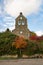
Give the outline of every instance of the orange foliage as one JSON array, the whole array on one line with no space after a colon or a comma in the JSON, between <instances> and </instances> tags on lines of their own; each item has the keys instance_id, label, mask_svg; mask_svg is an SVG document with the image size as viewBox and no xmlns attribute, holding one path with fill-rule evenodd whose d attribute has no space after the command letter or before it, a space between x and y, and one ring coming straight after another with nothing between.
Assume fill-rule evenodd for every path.
<instances>
[{"instance_id":1,"label":"orange foliage","mask_svg":"<svg viewBox=\"0 0 43 65\"><path fill-rule=\"evenodd\" d=\"M12 45L16 47L17 48L25 48L27 45L27 43L23 37L17 37L15 40L15 44L14 41Z\"/></svg>"}]
</instances>

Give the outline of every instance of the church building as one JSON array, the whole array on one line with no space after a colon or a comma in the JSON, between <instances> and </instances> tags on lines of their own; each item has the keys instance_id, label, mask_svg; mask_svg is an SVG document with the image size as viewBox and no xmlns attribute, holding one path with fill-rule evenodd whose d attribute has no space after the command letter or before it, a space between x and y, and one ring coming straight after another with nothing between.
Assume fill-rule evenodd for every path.
<instances>
[{"instance_id":1,"label":"church building","mask_svg":"<svg viewBox=\"0 0 43 65\"><path fill-rule=\"evenodd\" d=\"M15 35L22 36L25 38L29 38L30 36L30 32L28 28L27 21L27 19L22 13L21 11L19 15L15 20L15 29L12 31Z\"/></svg>"}]
</instances>

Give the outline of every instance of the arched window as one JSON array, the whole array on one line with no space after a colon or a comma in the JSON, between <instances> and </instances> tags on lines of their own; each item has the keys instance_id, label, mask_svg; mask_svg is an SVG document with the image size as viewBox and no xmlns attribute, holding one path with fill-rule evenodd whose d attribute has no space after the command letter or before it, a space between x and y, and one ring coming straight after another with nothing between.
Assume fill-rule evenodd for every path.
<instances>
[{"instance_id":1,"label":"arched window","mask_svg":"<svg viewBox=\"0 0 43 65\"><path fill-rule=\"evenodd\" d=\"M18 25L21 25L21 23L22 22L18 21Z\"/></svg>"},{"instance_id":2,"label":"arched window","mask_svg":"<svg viewBox=\"0 0 43 65\"><path fill-rule=\"evenodd\" d=\"M24 21L23 23L22 21L22 25L25 25Z\"/></svg>"}]
</instances>

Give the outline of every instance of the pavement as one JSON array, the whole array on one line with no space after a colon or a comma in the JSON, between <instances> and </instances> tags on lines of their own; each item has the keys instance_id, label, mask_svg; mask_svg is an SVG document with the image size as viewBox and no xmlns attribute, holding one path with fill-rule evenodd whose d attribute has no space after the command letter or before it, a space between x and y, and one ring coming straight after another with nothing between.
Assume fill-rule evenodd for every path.
<instances>
[{"instance_id":1,"label":"pavement","mask_svg":"<svg viewBox=\"0 0 43 65\"><path fill-rule=\"evenodd\" d=\"M15 59L13 60L0 60L0 65L43 65L43 59Z\"/></svg>"}]
</instances>

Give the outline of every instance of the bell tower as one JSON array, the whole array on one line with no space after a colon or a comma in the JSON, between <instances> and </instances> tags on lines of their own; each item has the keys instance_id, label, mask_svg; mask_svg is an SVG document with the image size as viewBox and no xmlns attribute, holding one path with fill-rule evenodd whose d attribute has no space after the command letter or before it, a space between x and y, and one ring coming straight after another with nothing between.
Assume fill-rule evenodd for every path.
<instances>
[{"instance_id":1,"label":"bell tower","mask_svg":"<svg viewBox=\"0 0 43 65\"><path fill-rule=\"evenodd\" d=\"M15 20L15 28L12 32L17 35L20 36L24 36L25 38L29 38L30 34L29 30L27 26L27 19L22 13L21 11L20 14Z\"/></svg>"}]
</instances>

